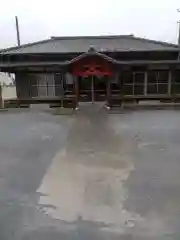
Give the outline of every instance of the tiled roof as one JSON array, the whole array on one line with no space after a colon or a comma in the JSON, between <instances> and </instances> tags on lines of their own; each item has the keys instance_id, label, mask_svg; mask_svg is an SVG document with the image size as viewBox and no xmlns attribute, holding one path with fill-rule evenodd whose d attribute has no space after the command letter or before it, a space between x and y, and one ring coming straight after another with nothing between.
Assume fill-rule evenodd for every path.
<instances>
[{"instance_id":1,"label":"tiled roof","mask_svg":"<svg viewBox=\"0 0 180 240\"><path fill-rule=\"evenodd\" d=\"M49 39L37 42L22 45L19 47L15 47L1 50L1 54L24 54L28 53L32 54L39 53L80 53L87 52L90 47L92 47L98 52L110 52L115 51L119 52L124 51L161 51L178 50L178 45L157 41L141 38L134 37L133 35L115 35L113 36L94 36L60 37L52 37Z\"/></svg>"}]
</instances>

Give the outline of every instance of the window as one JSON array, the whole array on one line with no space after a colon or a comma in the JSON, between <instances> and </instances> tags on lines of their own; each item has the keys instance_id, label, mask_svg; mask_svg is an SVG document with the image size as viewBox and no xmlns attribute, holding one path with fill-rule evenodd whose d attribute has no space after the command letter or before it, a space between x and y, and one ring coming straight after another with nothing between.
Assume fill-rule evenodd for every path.
<instances>
[{"instance_id":1,"label":"window","mask_svg":"<svg viewBox=\"0 0 180 240\"><path fill-rule=\"evenodd\" d=\"M144 93L144 85L145 73L143 72L128 72L124 74L123 75L123 91L125 95L143 95Z\"/></svg>"},{"instance_id":2,"label":"window","mask_svg":"<svg viewBox=\"0 0 180 240\"><path fill-rule=\"evenodd\" d=\"M144 93L144 85L145 73L143 72L134 72L133 75L134 83L134 87L133 85L134 89L134 94L137 95L143 95Z\"/></svg>"},{"instance_id":3,"label":"window","mask_svg":"<svg viewBox=\"0 0 180 240\"><path fill-rule=\"evenodd\" d=\"M169 72L166 70L154 70L149 72L148 73L147 90L147 94L167 94L168 92L168 80Z\"/></svg>"},{"instance_id":4,"label":"window","mask_svg":"<svg viewBox=\"0 0 180 240\"><path fill-rule=\"evenodd\" d=\"M64 84L63 83L64 86L65 94L69 94L70 93L71 94L73 90L74 86L74 82L72 74L68 73L67 73L63 76L63 80Z\"/></svg>"},{"instance_id":5,"label":"window","mask_svg":"<svg viewBox=\"0 0 180 240\"><path fill-rule=\"evenodd\" d=\"M173 70L172 77L172 93L175 94L180 94L180 70L175 70L174 72Z\"/></svg>"},{"instance_id":6,"label":"window","mask_svg":"<svg viewBox=\"0 0 180 240\"><path fill-rule=\"evenodd\" d=\"M29 74L29 79L31 87L31 96L34 97L51 97L55 96L54 76L54 75L55 74Z\"/></svg>"},{"instance_id":7,"label":"window","mask_svg":"<svg viewBox=\"0 0 180 240\"><path fill-rule=\"evenodd\" d=\"M73 76L69 73L68 72L65 76L67 86L68 85L73 85Z\"/></svg>"},{"instance_id":8,"label":"window","mask_svg":"<svg viewBox=\"0 0 180 240\"><path fill-rule=\"evenodd\" d=\"M63 74L61 73L57 73L54 75L55 89L55 96L58 96L59 97L63 95L64 94L63 83Z\"/></svg>"},{"instance_id":9,"label":"window","mask_svg":"<svg viewBox=\"0 0 180 240\"><path fill-rule=\"evenodd\" d=\"M119 73L116 73L112 78L110 84L112 85L110 87L112 91L115 90L117 90L119 93L120 89L120 84L119 77Z\"/></svg>"}]
</instances>

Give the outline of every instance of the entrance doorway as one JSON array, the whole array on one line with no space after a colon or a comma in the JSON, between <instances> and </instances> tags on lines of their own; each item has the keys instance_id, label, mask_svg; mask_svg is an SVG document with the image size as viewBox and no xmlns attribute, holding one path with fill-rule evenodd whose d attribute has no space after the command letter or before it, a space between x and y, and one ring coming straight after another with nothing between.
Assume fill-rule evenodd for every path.
<instances>
[{"instance_id":1,"label":"entrance doorway","mask_svg":"<svg viewBox=\"0 0 180 240\"><path fill-rule=\"evenodd\" d=\"M78 77L79 95L79 101L82 102L90 102L92 103L100 101L105 101L106 99L106 94L107 90L106 85L107 81L106 77L90 76L85 77L81 76L79 77Z\"/></svg>"},{"instance_id":2,"label":"entrance doorway","mask_svg":"<svg viewBox=\"0 0 180 240\"><path fill-rule=\"evenodd\" d=\"M87 54L83 54L72 63L71 67L71 71L74 76L76 76L77 82L75 89L76 89L76 102L88 102L92 103L97 102L109 102L110 90L109 79L112 77L113 73L113 64L109 58L105 55L94 52L90 52Z\"/></svg>"}]
</instances>

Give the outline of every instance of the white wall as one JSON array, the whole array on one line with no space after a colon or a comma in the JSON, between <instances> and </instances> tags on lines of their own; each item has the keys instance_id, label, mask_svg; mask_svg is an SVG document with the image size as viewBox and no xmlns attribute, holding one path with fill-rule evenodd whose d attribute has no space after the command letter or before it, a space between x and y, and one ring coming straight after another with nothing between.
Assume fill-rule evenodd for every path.
<instances>
[{"instance_id":1,"label":"white wall","mask_svg":"<svg viewBox=\"0 0 180 240\"><path fill-rule=\"evenodd\" d=\"M13 99L17 97L16 94L16 87L14 86L2 86L2 98L5 100L9 99Z\"/></svg>"},{"instance_id":2,"label":"white wall","mask_svg":"<svg viewBox=\"0 0 180 240\"><path fill-rule=\"evenodd\" d=\"M11 86L9 85L13 83L14 74L10 74L10 75L6 73L0 72L0 84L2 87L2 96L4 100L9 99L17 98L16 97L16 88L15 86Z\"/></svg>"}]
</instances>

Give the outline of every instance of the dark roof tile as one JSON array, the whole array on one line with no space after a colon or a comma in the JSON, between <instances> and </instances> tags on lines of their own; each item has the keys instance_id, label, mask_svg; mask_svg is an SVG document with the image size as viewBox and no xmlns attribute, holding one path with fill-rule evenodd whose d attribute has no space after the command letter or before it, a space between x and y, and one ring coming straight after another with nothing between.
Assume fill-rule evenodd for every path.
<instances>
[{"instance_id":1,"label":"dark roof tile","mask_svg":"<svg viewBox=\"0 0 180 240\"><path fill-rule=\"evenodd\" d=\"M149 51L174 50L178 50L178 45L157 41L134 37L133 35L115 35L113 36L93 36L59 37L52 37L49 39L37 42L22 45L19 47L15 47L1 50L1 54L20 54L51 53L73 53L77 52L80 53L87 52L90 47L93 47L96 51L100 52L125 51Z\"/></svg>"}]
</instances>

